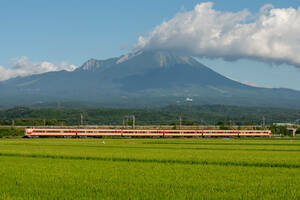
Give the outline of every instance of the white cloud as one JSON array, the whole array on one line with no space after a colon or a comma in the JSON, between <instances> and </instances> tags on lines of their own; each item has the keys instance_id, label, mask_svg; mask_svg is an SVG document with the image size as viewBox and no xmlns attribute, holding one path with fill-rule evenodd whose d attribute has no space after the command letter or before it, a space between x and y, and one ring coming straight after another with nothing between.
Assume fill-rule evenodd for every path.
<instances>
[{"instance_id":1,"label":"white cloud","mask_svg":"<svg viewBox=\"0 0 300 200\"><path fill-rule=\"evenodd\" d=\"M59 71L63 70L72 71L77 68L75 67L77 66L67 64L66 62L63 62L58 65L45 61L43 62L30 62L27 57L24 56L20 58L16 58L12 60L13 64L13 66L12 67L7 69L1 66L0 67L0 81L2 81L21 76L21 77L35 74L39 74L52 71Z\"/></svg>"},{"instance_id":2,"label":"white cloud","mask_svg":"<svg viewBox=\"0 0 300 200\"><path fill-rule=\"evenodd\" d=\"M178 13L177 15L170 20L164 22L158 26L146 36L140 36L134 49L155 50L168 50L194 56L213 58L222 58L230 61L245 58L279 64L285 63L300 67L300 9L288 8L278 9L269 4L262 7L259 13L253 14L247 10L243 10L239 12L222 12L213 9L213 2L199 3L192 11Z\"/></svg>"}]
</instances>

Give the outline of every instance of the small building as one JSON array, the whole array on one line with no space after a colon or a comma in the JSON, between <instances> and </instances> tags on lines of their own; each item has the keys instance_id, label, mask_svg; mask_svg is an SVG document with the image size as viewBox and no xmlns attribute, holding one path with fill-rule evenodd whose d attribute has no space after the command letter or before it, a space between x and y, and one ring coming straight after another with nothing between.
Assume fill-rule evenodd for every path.
<instances>
[{"instance_id":1,"label":"small building","mask_svg":"<svg viewBox=\"0 0 300 200\"><path fill-rule=\"evenodd\" d=\"M186 98L186 101L189 102L193 102L193 99L191 98Z\"/></svg>"},{"instance_id":2,"label":"small building","mask_svg":"<svg viewBox=\"0 0 300 200\"><path fill-rule=\"evenodd\" d=\"M297 126L297 124L287 123L273 123L273 125L280 126Z\"/></svg>"}]
</instances>

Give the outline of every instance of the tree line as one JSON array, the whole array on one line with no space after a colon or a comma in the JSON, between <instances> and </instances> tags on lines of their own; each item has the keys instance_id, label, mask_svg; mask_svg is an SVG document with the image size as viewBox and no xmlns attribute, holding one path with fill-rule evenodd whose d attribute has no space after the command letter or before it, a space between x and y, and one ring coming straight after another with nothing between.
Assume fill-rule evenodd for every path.
<instances>
[{"instance_id":1,"label":"tree line","mask_svg":"<svg viewBox=\"0 0 300 200\"><path fill-rule=\"evenodd\" d=\"M136 120L136 125L178 125L180 117L182 125L261 125L271 125L274 123L299 123L300 117L300 110L285 109L277 108L243 107L236 106L218 105L184 106L173 105L161 108L124 109L118 108L78 108L74 109L70 108L39 108L17 107L0 111L0 125L11 125L30 126L73 125L95 125L122 125L124 122L124 117L127 115L134 115Z\"/></svg>"}]
</instances>

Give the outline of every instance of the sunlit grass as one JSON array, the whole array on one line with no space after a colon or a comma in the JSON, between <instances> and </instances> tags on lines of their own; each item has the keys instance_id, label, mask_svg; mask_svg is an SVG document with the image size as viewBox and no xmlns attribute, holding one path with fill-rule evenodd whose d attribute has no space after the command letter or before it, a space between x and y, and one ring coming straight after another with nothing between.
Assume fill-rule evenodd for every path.
<instances>
[{"instance_id":1,"label":"sunlit grass","mask_svg":"<svg viewBox=\"0 0 300 200\"><path fill-rule=\"evenodd\" d=\"M268 139L248 140L196 139L99 139L6 139L0 141L0 199L136 199L270 199L300 199L300 140L272 140Z\"/></svg>"}]
</instances>

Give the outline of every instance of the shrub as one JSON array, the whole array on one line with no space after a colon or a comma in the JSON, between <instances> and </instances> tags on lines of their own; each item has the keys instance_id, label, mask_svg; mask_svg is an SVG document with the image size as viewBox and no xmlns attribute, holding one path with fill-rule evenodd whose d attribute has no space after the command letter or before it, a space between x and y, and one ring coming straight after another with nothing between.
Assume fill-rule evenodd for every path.
<instances>
[{"instance_id":1,"label":"shrub","mask_svg":"<svg viewBox=\"0 0 300 200\"><path fill-rule=\"evenodd\" d=\"M24 136L24 129L14 128L0 128L0 138L7 137L13 137L20 136Z\"/></svg>"}]
</instances>

